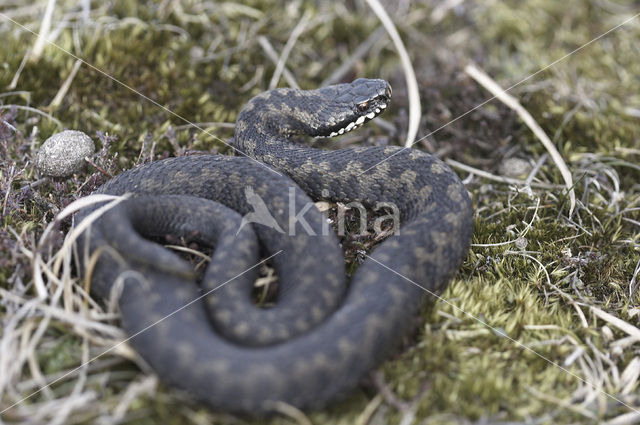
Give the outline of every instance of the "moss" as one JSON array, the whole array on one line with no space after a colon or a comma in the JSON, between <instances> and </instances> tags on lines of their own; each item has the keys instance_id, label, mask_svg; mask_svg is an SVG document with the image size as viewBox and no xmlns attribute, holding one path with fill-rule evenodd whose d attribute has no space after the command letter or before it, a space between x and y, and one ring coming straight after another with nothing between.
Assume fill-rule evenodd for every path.
<instances>
[{"instance_id":1,"label":"moss","mask_svg":"<svg viewBox=\"0 0 640 425\"><path fill-rule=\"evenodd\" d=\"M589 381L601 376L606 391L637 408L638 398L623 392L616 380L637 354L636 343L619 350L613 342L628 335L590 314L592 305L637 326L637 283L631 284L640 256L640 186L637 112L640 108L640 64L637 60L638 23L626 25L549 67L544 68L638 12L623 3L594 0L462 2L438 21L430 1L414 3L395 20L413 58L423 101L421 136L430 135L418 147L498 175L502 161L514 157L536 163L546 151L511 109L494 100L474 110L491 96L463 73L463 64L472 59L506 88L516 84L511 91L551 137L574 174L579 204L573 217L567 218L568 202L562 190L535 189L531 192L473 177L468 182L476 212L475 245L441 300L425 307L416 332L391 360L382 365L383 385L416 413L416 423L455 423L535 420L541 423L593 423L629 412L577 378ZM25 64L17 89L29 93L1 94L0 104L35 107L52 118L21 110L0 109L0 208L5 208L0 231L0 287L31 298L32 264L20 247L33 250L44 225L72 200L90 192L108 177L91 166L69 180L30 185L38 178L32 166L36 146L59 128L53 119L94 136L103 150L94 162L111 174L140 163L195 150L230 153L225 143L233 131L216 123L232 123L245 101L268 86L275 67L257 40L264 35L279 53L305 10L313 16L308 30L299 38L286 64L302 88L316 87L358 48L379 23L363 3L280 2L261 0L239 3L115 1L92 10L92 26L70 17L75 29L65 28L55 42L162 106L157 105L84 64L57 110L49 106L76 60L49 45L39 60ZM381 75L394 85L394 104L384 116L397 130L393 135L371 125L359 132L362 144L402 143L406 122L406 93L394 50L384 37L344 78ZM152 395L139 394L127 410L129 423L264 423L210 411L162 385ZM74 423L90 423L105 412L113 412L128 388L146 375L130 364L88 374L91 390L100 396L93 413L78 408ZM78 364L82 336L67 325L54 319L35 349L42 370L53 375ZM367 382L344 401L308 415L314 423L351 424L359 419L382 385ZM2 21L3 44L0 48L0 87L7 87L35 38ZM343 240L351 271L359 263L358 250L373 248L375 241L347 235ZM374 413L376 423L400 423L405 412L391 401L384 400ZM536 173L536 180L557 184L563 182L557 169L548 158ZM70 394L76 379L54 387L56 395ZM8 320L18 307L3 299L1 313ZM60 0L53 17L57 24L70 6ZM21 19L32 28L39 28L39 18L26 14ZM29 418L10 415L7 423L24 423ZM182 117L203 127L207 133L188 127ZM15 380L33 379L28 368ZM60 247L60 234L55 234L51 249ZM265 421L274 424L291 422L278 417ZM16 6L0 4L4 14ZM356 215L347 224L357 228ZM32 401L45 401L40 393Z\"/></svg>"}]
</instances>

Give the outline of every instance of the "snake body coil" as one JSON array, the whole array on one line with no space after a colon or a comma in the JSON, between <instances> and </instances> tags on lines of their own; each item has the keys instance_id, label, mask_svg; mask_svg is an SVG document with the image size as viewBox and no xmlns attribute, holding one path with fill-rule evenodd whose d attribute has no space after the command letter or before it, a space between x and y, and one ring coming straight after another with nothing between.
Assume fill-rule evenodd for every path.
<instances>
[{"instance_id":1,"label":"snake body coil","mask_svg":"<svg viewBox=\"0 0 640 425\"><path fill-rule=\"evenodd\" d=\"M223 409L259 414L273 410L277 401L304 408L320 407L351 390L367 372L380 363L408 329L427 291L439 292L454 273L467 250L472 230L471 208L467 193L457 176L439 160L420 151L395 147L342 149L328 152L291 143L290 135L331 136L353 130L385 109L392 93L386 81L361 79L315 90L277 89L253 97L238 115L234 139L237 149L251 158L210 155L179 157L155 162L124 172L101 187L98 192L119 195L132 192L135 196L113 208L94 223L86 239L88 252L102 252L92 274L92 292L106 298L118 291L123 327L132 337L131 344L164 381L184 389L206 403ZM312 205L313 200L360 202L371 207L382 201L397 206L402 224L399 232L385 240L358 269L350 283L346 283L344 261L335 235L327 230L326 220ZM201 283L196 285L191 266L185 260L140 235L150 238L170 235L216 247ZM252 304L250 296L260 256L270 256L281 283L275 308L259 308ZM256 212L254 198L262 201L278 225L247 225L245 218Z\"/></svg>"}]
</instances>

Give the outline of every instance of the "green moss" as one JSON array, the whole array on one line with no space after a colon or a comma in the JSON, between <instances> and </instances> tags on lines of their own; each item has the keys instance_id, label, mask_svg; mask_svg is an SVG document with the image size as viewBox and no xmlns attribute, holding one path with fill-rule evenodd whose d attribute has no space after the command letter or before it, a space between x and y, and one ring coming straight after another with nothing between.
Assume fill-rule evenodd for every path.
<instances>
[{"instance_id":1,"label":"green moss","mask_svg":"<svg viewBox=\"0 0 640 425\"><path fill-rule=\"evenodd\" d=\"M638 399L622 395L613 382L635 356L635 344L619 353L601 328L605 323L589 313L593 305L637 326L633 310L640 300L630 283L640 259L640 186L638 119L632 111L640 110L640 63L637 59L638 22L627 24L543 71L537 72L638 12L623 3L579 0L498 1L465 2L438 21L429 2L415 3L396 22L414 61L423 101L421 136L443 127L417 146L495 174L504 158L518 157L535 163L546 151L513 111L495 100L469 113L491 96L463 73L463 64L472 59L504 87L519 83L511 91L550 136L573 172L579 204L572 219L567 219L568 201L563 190L534 189L533 193L475 178L469 184L476 212L475 246L442 298L424 309L417 331L398 354L381 367L387 388L416 410L416 423L463 423L474 420L582 423L613 418L628 411L596 391L593 404L583 404L586 363L603 376L606 391L637 407ZM49 106L76 60L49 45L39 60L25 64L16 89L29 92L0 97L2 104L28 105L50 114L68 127L94 135L101 131L115 138L99 161L111 174L145 161L194 150L230 153L225 144L233 129L208 123L232 123L245 101L267 87L275 68L257 39L264 35L279 53L305 10L314 18L295 45L286 64L302 88L315 87L352 54L379 24L363 3L287 3L259 0L240 3L172 2L136 2L117 0L103 7L93 24L64 29L55 42L131 88L126 87L83 64L59 108ZM32 250L44 224L73 199L87 193L107 178L90 167L68 181L54 181L23 191L36 177L32 166L35 148L58 128L54 121L33 113L3 109L0 118L18 129L18 133L0 126L0 200L9 206L0 231L0 287L17 291L31 279L32 267L10 230L23 231L22 242ZM395 101L384 117L398 130L393 137L373 125L362 130L363 143L402 143L406 122L406 95L396 53L384 38L344 77L379 76L392 80ZM265 423L215 413L162 386L152 395L140 394L129 408L130 423ZM80 335L54 319L36 352L42 370L54 374L79 364ZM110 369L110 376L89 373L89 386L100 398L96 413L113 410L129 386L144 375L132 364ZM342 402L308 415L314 423L353 424L379 390L369 382ZM0 61L0 86L7 88L35 37L4 22ZM399 423L403 414L390 403L383 401L374 414L376 423ZM547 158L535 177L541 181L562 184L557 167ZM350 266L358 264L357 249L371 249L371 241L344 239ZM71 392L76 380L55 387L57 393ZM96 417L83 413L74 418L76 423L91 423ZM182 118L202 125L210 135L188 127ZM59 2L54 19L57 23L68 6ZM609 324L614 340L627 335ZM584 350L582 356L565 365L576 350ZM268 424L291 423L280 417L267 420ZM2 303L2 316L14 312ZM130 89L150 97L159 107ZM24 23L38 29L38 20ZM16 174L9 183L11 166Z\"/></svg>"}]
</instances>

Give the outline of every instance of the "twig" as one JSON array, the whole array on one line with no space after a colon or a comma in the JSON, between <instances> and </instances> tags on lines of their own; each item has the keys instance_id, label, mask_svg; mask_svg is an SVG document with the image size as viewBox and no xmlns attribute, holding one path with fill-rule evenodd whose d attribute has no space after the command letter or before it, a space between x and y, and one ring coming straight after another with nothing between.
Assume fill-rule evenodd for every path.
<instances>
[{"instance_id":1,"label":"twig","mask_svg":"<svg viewBox=\"0 0 640 425\"><path fill-rule=\"evenodd\" d=\"M547 154L543 154L538 160L533 168L525 180L526 185L530 187L531 183L537 174L544 163L545 163L548 156Z\"/></svg>"},{"instance_id":2,"label":"twig","mask_svg":"<svg viewBox=\"0 0 640 425\"><path fill-rule=\"evenodd\" d=\"M409 403L397 397L395 393L390 389L385 380L383 374L379 371L375 371L372 375L375 386L386 402L387 403L395 408L399 411L402 412L406 411L409 407Z\"/></svg>"},{"instance_id":3,"label":"twig","mask_svg":"<svg viewBox=\"0 0 640 425\"><path fill-rule=\"evenodd\" d=\"M404 401L397 397L387 385L383 375L380 371L373 372L373 381L380 394L386 402L396 408L400 412L402 413L402 418L399 425L409 425L414 423L418 404L420 400L429 387L428 384L423 385L416 395L409 401Z\"/></svg>"},{"instance_id":4,"label":"twig","mask_svg":"<svg viewBox=\"0 0 640 425\"><path fill-rule=\"evenodd\" d=\"M430 15L431 22L434 24L440 23L446 16L449 11L457 7L462 4L465 0L446 0L439 3L433 10Z\"/></svg>"},{"instance_id":5,"label":"twig","mask_svg":"<svg viewBox=\"0 0 640 425\"><path fill-rule=\"evenodd\" d=\"M67 77L49 106L51 109L55 109L60 106L69 89L71 84L82 64L82 60L76 60L72 69L70 73Z\"/></svg>"},{"instance_id":6,"label":"twig","mask_svg":"<svg viewBox=\"0 0 640 425\"><path fill-rule=\"evenodd\" d=\"M45 176L26 185L22 186L20 190L24 190L28 188L32 189L40 186L45 183L49 181L51 179L47 176Z\"/></svg>"},{"instance_id":7,"label":"twig","mask_svg":"<svg viewBox=\"0 0 640 425\"><path fill-rule=\"evenodd\" d=\"M532 182L528 184L526 180L524 180L513 178L495 175L459 162L452 159L446 159L446 163L452 167L464 171L475 174L483 178L484 178L506 184L520 185L540 188L543 189L561 189L565 186L539 182Z\"/></svg>"},{"instance_id":8,"label":"twig","mask_svg":"<svg viewBox=\"0 0 640 425\"><path fill-rule=\"evenodd\" d=\"M19 66L10 83L7 87L7 89L12 90L13 90L17 87L18 81L31 52L31 48L28 48Z\"/></svg>"},{"instance_id":9,"label":"twig","mask_svg":"<svg viewBox=\"0 0 640 425\"><path fill-rule=\"evenodd\" d=\"M382 395L378 394L367 404L364 409L359 415L356 421L356 425L367 425L371 419L373 415L383 401Z\"/></svg>"},{"instance_id":10,"label":"twig","mask_svg":"<svg viewBox=\"0 0 640 425\"><path fill-rule=\"evenodd\" d=\"M640 419L640 413L633 411L635 412L630 412L622 414L608 421L603 423L603 425L630 425L637 424Z\"/></svg>"},{"instance_id":11,"label":"twig","mask_svg":"<svg viewBox=\"0 0 640 425\"><path fill-rule=\"evenodd\" d=\"M265 36L259 36L258 41L261 46L270 60L277 64L279 60L276 51ZM295 88L300 88L296 81L292 73L285 67L282 72L289 86Z\"/></svg>"},{"instance_id":12,"label":"twig","mask_svg":"<svg viewBox=\"0 0 640 425\"><path fill-rule=\"evenodd\" d=\"M640 339L640 329L621 319L594 306L590 306L590 310L598 317L619 329L631 336L635 338Z\"/></svg>"},{"instance_id":13,"label":"twig","mask_svg":"<svg viewBox=\"0 0 640 425\"><path fill-rule=\"evenodd\" d=\"M72 325L77 328L84 328L93 333L97 333L109 336L115 338L124 338L124 333L120 328L102 323L94 318L88 318L78 313L71 313L56 306L49 305L46 303L41 303L33 304L33 299L28 300L7 290L0 288L0 297L6 300L22 305L27 305L30 310L36 311L65 323Z\"/></svg>"},{"instance_id":14,"label":"twig","mask_svg":"<svg viewBox=\"0 0 640 425\"><path fill-rule=\"evenodd\" d=\"M516 239L495 243L483 244L483 243L471 244L472 247L492 247L503 246L511 244L516 244L517 247L520 241L524 241L526 244L526 239L525 237L529 231L532 227L534 222L537 217L540 204L540 198L536 198L536 205L533 216L530 221Z\"/></svg>"},{"instance_id":15,"label":"twig","mask_svg":"<svg viewBox=\"0 0 640 425\"><path fill-rule=\"evenodd\" d=\"M20 105L15 105L0 105L0 110L14 108L31 112L41 115L49 119L61 128L64 128L63 123L58 120L51 115L32 107Z\"/></svg>"},{"instance_id":16,"label":"twig","mask_svg":"<svg viewBox=\"0 0 640 425\"><path fill-rule=\"evenodd\" d=\"M635 290L638 275L640 272L640 259L636 264L636 266L632 277L629 284L629 294L630 298L633 297L633 293Z\"/></svg>"},{"instance_id":17,"label":"twig","mask_svg":"<svg viewBox=\"0 0 640 425\"><path fill-rule=\"evenodd\" d=\"M9 178L8 176L7 186L3 203L2 212L2 216L3 218L6 214L6 208L10 194L11 190L11 185L12 187L14 177L15 165L12 165L9 172Z\"/></svg>"},{"instance_id":18,"label":"twig","mask_svg":"<svg viewBox=\"0 0 640 425\"><path fill-rule=\"evenodd\" d=\"M321 86L331 85L339 82L358 60L364 57L369 50L375 45L385 32L385 28L381 27L370 34L368 38L357 47L355 51L351 54L347 60L343 61L339 67L333 71L331 75L324 80L320 85ZM373 122L378 122L379 118L378 119Z\"/></svg>"},{"instance_id":19,"label":"twig","mask_svg":"<svg viewBox=\"0 0 640 425\"><path fill-rule=\"evenodd\" d=\"M52 17L54 11L56 0L48 0L47 6L41 24L36 41L33 48L32 53L29 57L30 61L36 62L40 57L48 40Z\"/></svg>"},{"instance_id":20,"label":"twig","mask_svg":"<svg viewBox=\"0 0 640 425\"><path fill-rule=\"evenodd\" d=\"M30 96L31 92L29 91L23 90L19 90L17 91L13 91L2 93L0 93L0 98L2 98L10 96L24 96L27 100L28 103L30 100Z\"/></svg>"},{"instance_id":21,"label":"twig","mask_svg":"<svg viewBox=\"0 0 640 425\"><path fill-rule=\"evenodd\" d=\"M125 417L132 404L142 395L145 394L153 395L155 392L158 385L158 378L154 375L147 376L144 376L139 380L129 383L118 403L113 410L113 419L115 423L124 422Z\"/></svg>"},{"instance_id":22,"label":"twig","mask_svg":"<svg viewBox=\"0 0 640 425\"><path fill-rule=\"evenodd\" d=\"M543 265L541 261L526 252L509 251L505 251L504 254L507 255L519 255L529 259L533 261L539 265L543 271L545 275L547 281L547 285L553 289L564 298L566 299L568 303L574 307L581 321L583 328L587 329L589 328L587 320L578 303L566 293L563 291L556 285L551 282L550 275L545 265Z\"/></svg>"},{"instance_id":23,"label":"twig","mask_svg":"<svg viewBox=\"0 0 640 425\"><path fill-rule=\"evenodd\" d=\"M11 124L5 120L0 117L0 123L5 126L11 130L16 133L18 132L17 128L15 127Z\"/></svg>"},{"instance_id":24,"label":"twig","mask_svg":"<svg viewBox=\"0 0 640 425\"><path fill-rule=\"evenodd\" d=\"M300 410L292 405L279 401L271 402L271 406L274 411L295 421L300 425L312 425L311 420Z\"/></svg>"},{"instance_id":25,"label":"twig","mask_svg":"<svg viewBox=\"0 0 640 425\"><path fill-rule=\"evenodd\" d=\"M586 408L580 405L571 404L570 401L561 399L537 390L533 387L527 386L527 390L534 396L544 401L552 403L557 405L563 408L571 411L591 419L597 419L594 413L593 413Z\"/></svg>"},{"instance_id":26,"label":"twig","mask_svg":"<svg viewBox=\"0 0 640 425\"><path fill-rule=\"evenodd\" d=\"M277 63L271 80L269 84L269 88L272 89L276 88L283 72L287 60L298 38L305 30L309 22L310 16L309 11L306 11L292 31L281 53Z\"/></svg>"},{"instance_id":27,"label":"twig","mask_svg":"<svg viewBox=\"0 0 640 425\"><path fill-rule=\"evenodd\" d=\"M95 162L88 157L84 157L85 161L95 168L101 173L107 177L109 178L113 178L113 175L109 172L96 164L95 163Z\"/></svg>"},{"instance_id":28,"label":"twig","mask_svg":"<svg viewBox=\"0 0 640 425\"><path fill-rule=\"evenodd\" d=\"M521 105L517 99L509 94L497 84L494 80L481 70L473 65L466 65L465 72L497 98L510 108L517 112L520 117L542 143L559 169L563 177L570 201L570 207L568 216L571 217L575 208L576 202L576 197L573 185L573 181L571 173L565 162L553 143L527 110Z\"/></svg>"},{"instance_id":29,"label":"twig","mask_svg":"<svg viewBox=\"0 0 640 425\"><path fill-rule=\"evenodd\" d=\"M421 105L417 81L411 60L400 36L393 22L381 4L378 0L367 0L368 5L378 17L390 36L400 57L406 80L409 109L409 121L405 146L407 148L411 147L416 137L419 126L421 114Z\"/></svg>"},{"instance_id":30,"label":"twig","mask_svg":"<svg viewBox=\"0 0 640 425\"><path fill-rule=\"evenodd\" d=\"M195 122L189 124L179 125L174 127L174 130L178 131L191 128L197 128L196 126L207 128L211 127L228 128L232 129L235 128L235 123L223 122Z\"/></svg>"}]
</instances>

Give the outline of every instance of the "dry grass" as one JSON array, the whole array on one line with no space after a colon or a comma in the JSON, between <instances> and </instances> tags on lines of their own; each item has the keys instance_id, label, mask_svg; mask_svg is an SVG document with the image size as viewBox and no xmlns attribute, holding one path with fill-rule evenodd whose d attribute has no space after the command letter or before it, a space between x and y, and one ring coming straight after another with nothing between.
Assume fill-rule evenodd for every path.
<instances>
[{"instance_id":1,"label":"dry grass","mask_svg":"<svg viewBox=\"0 0 640 425\"><path fill-rule=\"evenodd\" d=\"M399 1L387 8L412 59L422 101L422 119L416 147L438 154L456 167L473 196L476 218L475 245L444 297L448 301L425 306L416 337L346 400L323 411L303 413L286 408L269 423L367 424L594 423L626 424L640 422L639 376L640 182L638 119L640 112L639 17L509 91L552 141L571 174L577 204L573 215L562 175L540 142L512 110L496 100L474 109L492 96L463 72L472 61L504 88L513 85L640 12L635 6L609 0L448 1ZM211 411L159 382L139 357L125 344L114 303L98 304L89 297L71 256L68 206L124 168L197 149L225 153L236 113L248 98L272 84L307 87L364 76L388 78L394 87L394 104L379 123L329 144L403 144L410 133L408 95L395 48L364 0L346 3L263 0L241 3L198 0L151 2L34 1L27 7L18 1L0 0L0 12L35 32L48 25L50 40L192 123L188 124L51 46L37 47L36 38L0 16L0 194L2 226L0 233L0 418L7 424L154 424L253 423L249 420ZM31 165L40 142L63 126L94 134L102 148L85 171L67 180L40 179ZM355 264L372 242L347 236L348 256Z\"/></svg>"}]
</instances>

